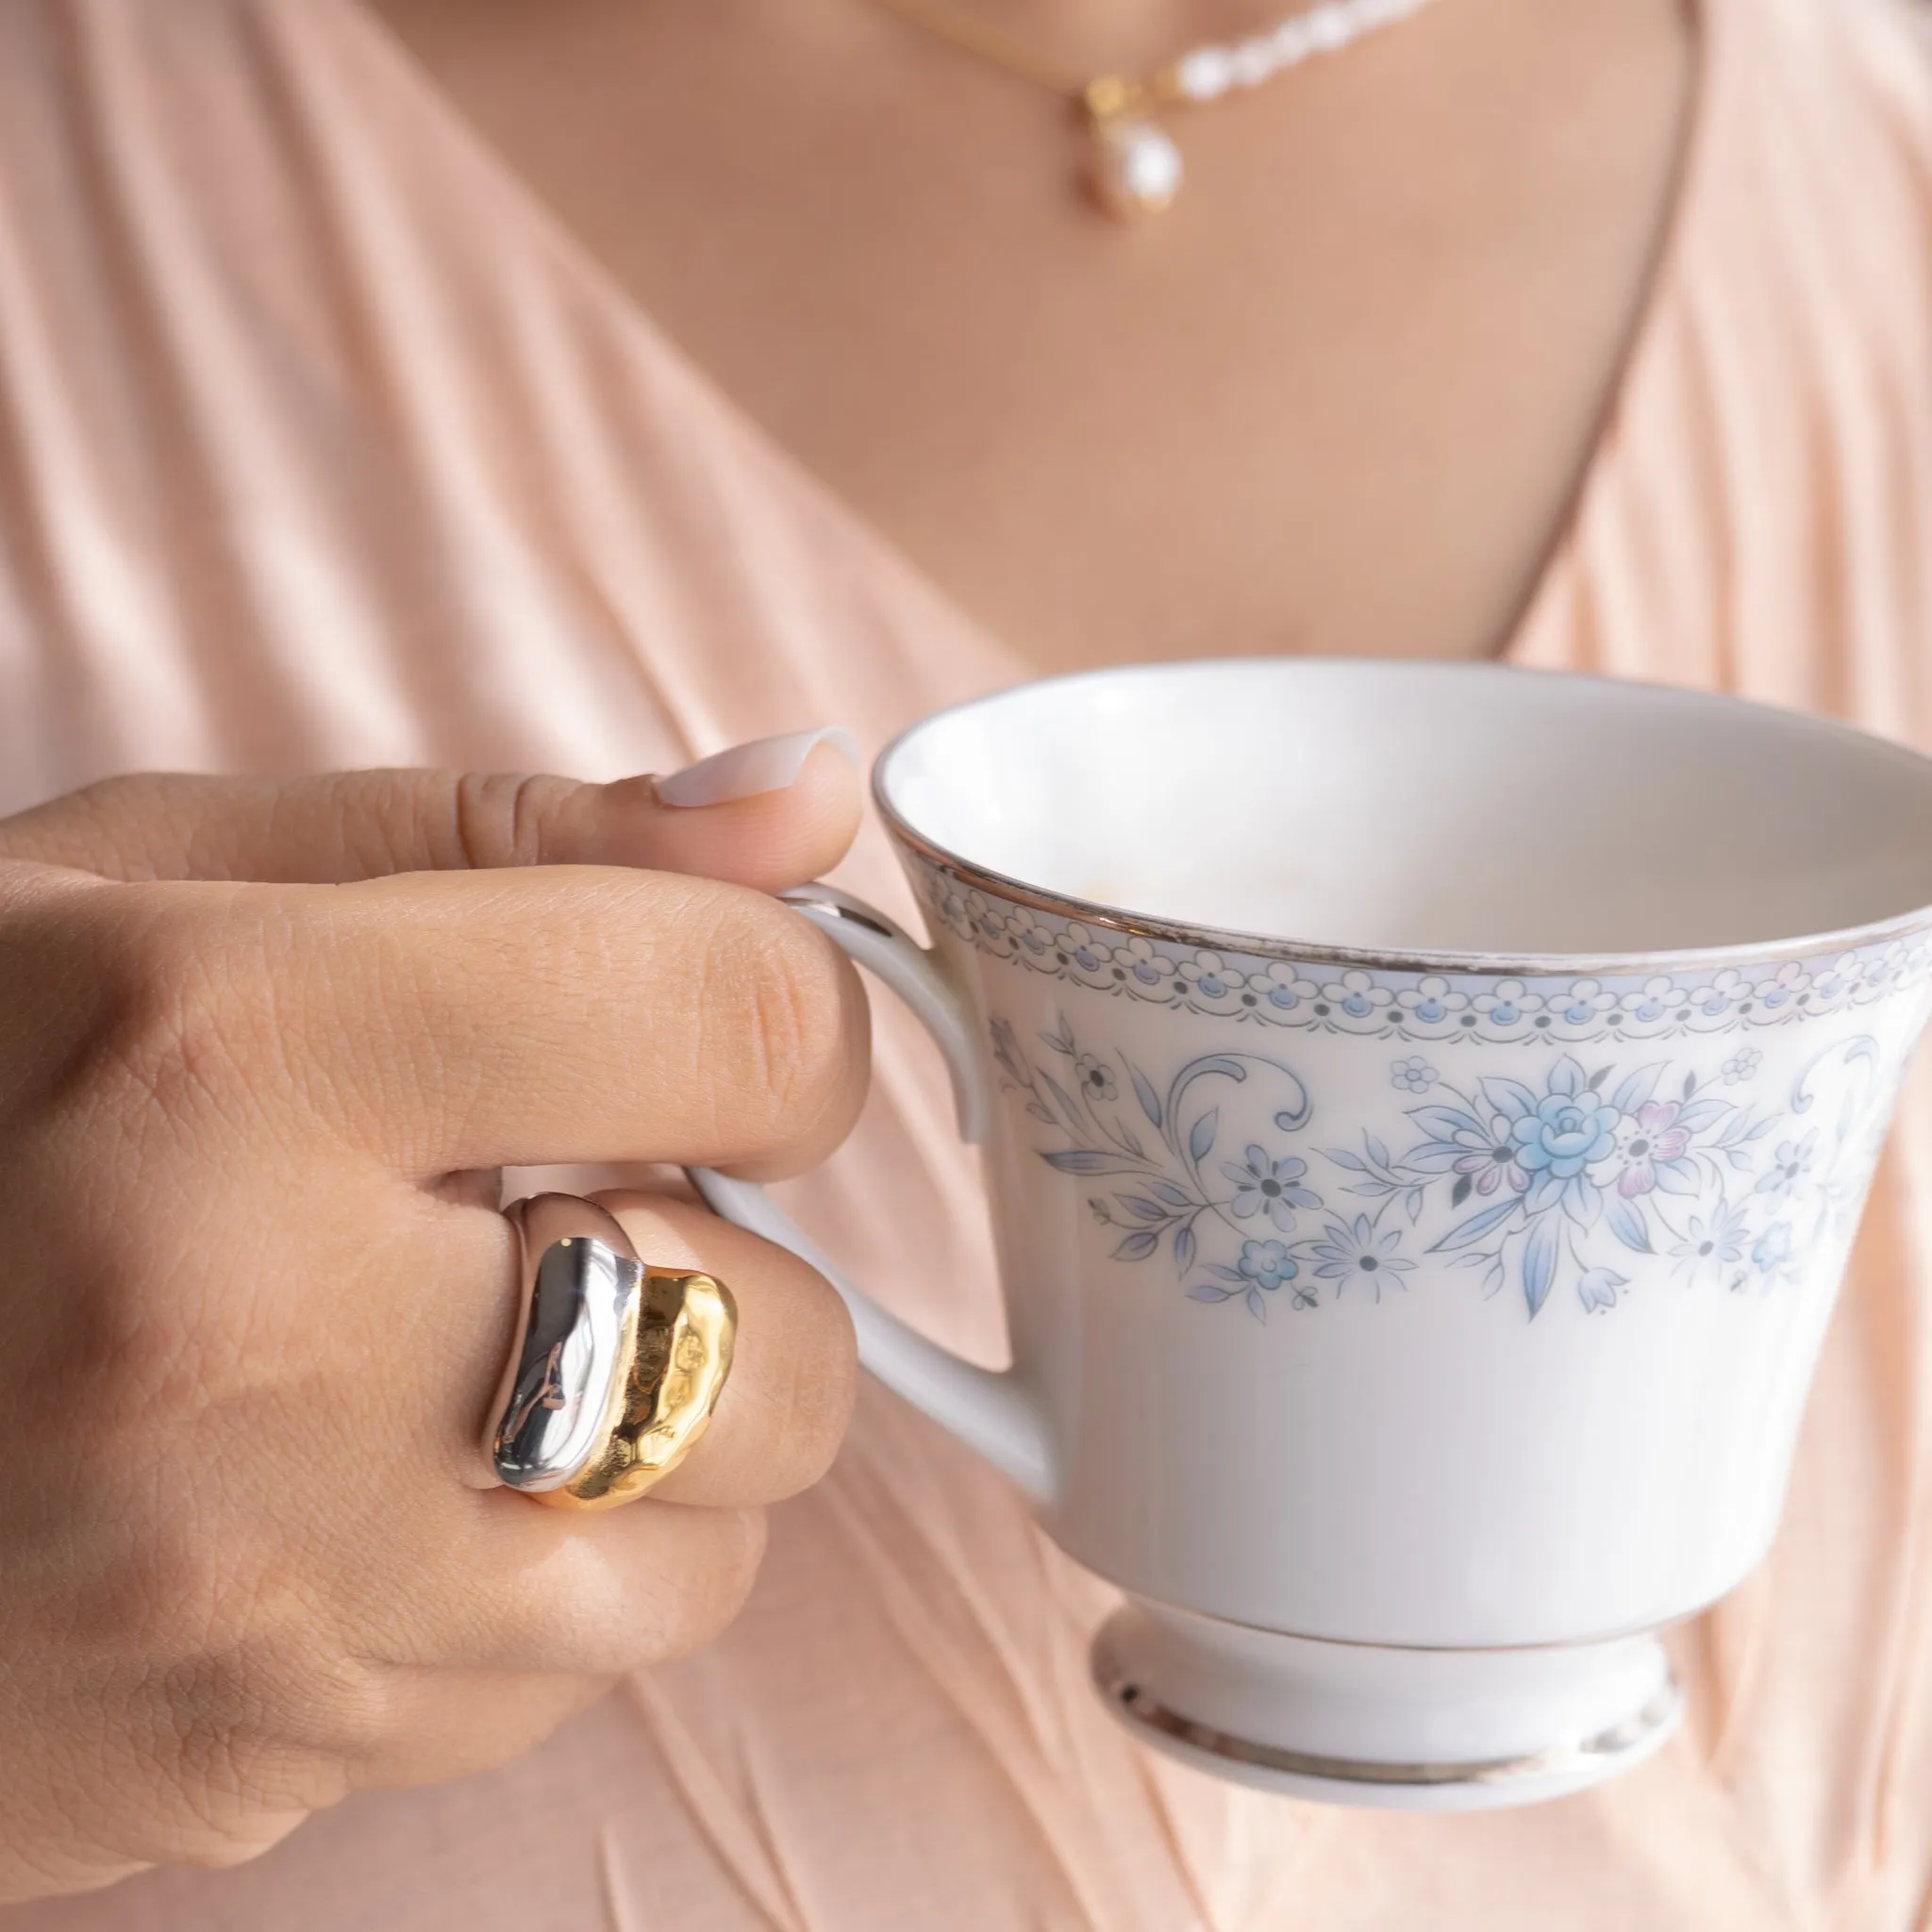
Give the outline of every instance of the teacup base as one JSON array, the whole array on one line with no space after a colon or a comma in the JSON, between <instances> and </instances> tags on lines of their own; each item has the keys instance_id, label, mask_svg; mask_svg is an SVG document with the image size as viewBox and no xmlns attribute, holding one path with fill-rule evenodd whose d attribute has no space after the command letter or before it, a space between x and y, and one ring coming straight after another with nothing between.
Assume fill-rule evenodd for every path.
<instances>
[{"instance_id":1,"label":"teacup base","mask_svg":"<svg viewBox=\"0 0 1932 1932\"><path fill-rule=\"evenodd\" d=\"M1359 1807L1434 1812L1498 1808L1555 1799L1602 1782L1643 1761L1671 1736L1682 1716L1683 1697L1658 1638L1649 1633L1603 1642L1500 1649L1410 1649L1290 1637L1130 1599L1097 1633L1092 1657L1095 1682L1114 1714L1151 1746L1214 1775L1285 1795Z\"/></svg>"}]
</instances>

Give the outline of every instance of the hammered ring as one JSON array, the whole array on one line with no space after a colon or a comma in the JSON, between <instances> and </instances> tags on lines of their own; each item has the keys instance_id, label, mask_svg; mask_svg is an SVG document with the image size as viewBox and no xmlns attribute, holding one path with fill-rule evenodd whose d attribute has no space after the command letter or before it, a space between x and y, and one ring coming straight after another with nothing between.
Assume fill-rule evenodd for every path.
<instances>
[{"instance_id":1,"label":"hammered ring","mask_svg":"<svg viewBox=\"0 0 1932 1932\"><path fill-rule=\"evenodd\" d=\"M730 1370L737 1324L730 1291L708 1274L658 1268L641 1261L614 1216L580 1196L550 1192L517 1202L506 1212L517 1232L522 1260L517 1325L501 1388L485 1430L484 1448L497 1481L555 1507L590 1509L616 1507L642 1495L681 1463L703 1436Z\"/></svg>"}]
</instances>

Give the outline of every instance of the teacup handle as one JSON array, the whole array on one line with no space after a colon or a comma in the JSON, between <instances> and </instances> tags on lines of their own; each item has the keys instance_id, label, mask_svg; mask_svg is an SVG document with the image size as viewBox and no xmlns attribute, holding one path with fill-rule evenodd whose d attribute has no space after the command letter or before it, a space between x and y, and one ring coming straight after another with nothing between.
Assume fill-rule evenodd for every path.
<instances>
[{"instance_id":1,"label":"teacup handle","mask_svg":"<svg viewBox=\"0 0 1932 1932\"><path fill-rule=\"evenodd\" d=\"M819 1271L839 1291L854 1320L860 1361L879 1381L945 1428L1039 1500L1047 1501L1054 1488L1047 1435L1032 1397L1011 1372L992 1372L970 1364L923 1336L877 1305L755 1183L695 1167L689 1175L703 1199L720 1216L796 1254ZM987 1130L991 1095L967 1008L929 953L883 914L852 895L815 882L779 894L900 997L939 1044L952 1076L961 1138L978 1143Z\"/></svg>"}]
</instances>

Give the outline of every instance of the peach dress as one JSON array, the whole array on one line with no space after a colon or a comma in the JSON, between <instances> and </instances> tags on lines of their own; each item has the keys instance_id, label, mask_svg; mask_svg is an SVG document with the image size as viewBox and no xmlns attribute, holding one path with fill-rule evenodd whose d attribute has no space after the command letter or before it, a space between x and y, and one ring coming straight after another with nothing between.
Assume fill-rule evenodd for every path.
<instances>
[{"instance_id":1,"label":"peach dress","mask_svg":"<svg viewBox=\"0 0 1932 1932\"><path fill-rule=\"evenodd\" d=\"M1024 675L1022 666L729 407L530 201L350 0L5 0L0 6L0 810L131 766L268 771L417 761L606 775L668 766L747 736L838 719L872 747L916 715ZM127 1931L983 1932L1429 1928L1899 1928L1932 1924L1932 1085L1910 1085L1811 1407L1781 1540L1756 1577L1677 1637L1692 1715L1658 1760L1597 1792L1522 1813L1428 1819L1314 1807L1242 1791L1149 1757L1106 1716L1086 1684L1086 1637L1107 1596L1044 1542L1002 1480L874 1387L830 1479L775 1514L769 1566L743 1619L708 1653L635 1681L513 1766L437 1790L359 1795L237 1873L154 1873L97 1897L23 1908L8 1925ZM1703 103L1668 253L1601 446L1510 654L1522 662L1670 679L1830 710L1932 749L1932 65L1913 0L1704 0ZM801 1191L820 1228L908 1316L957 1345L996 1357L1000 1324L975 1189L931 1059L883 1009L878 1092L856 1143ZM889 854L870 828L845 876L904 910Z\"/></svg>"}]
</instances>

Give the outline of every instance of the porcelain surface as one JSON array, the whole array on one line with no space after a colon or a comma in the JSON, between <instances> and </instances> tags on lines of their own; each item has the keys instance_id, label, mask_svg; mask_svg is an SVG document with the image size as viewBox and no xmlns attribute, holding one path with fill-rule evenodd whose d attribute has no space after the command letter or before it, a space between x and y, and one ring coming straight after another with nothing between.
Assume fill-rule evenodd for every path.
<instances>
[{"instance_id":1,"label":"porcelain surface","mask_svg":"<svg viewBox=\"0 0 1932 1932\"><path fill-rule=\"evenodd\" d=\"M1603 980L1585 1022L1575 979L1381 974L1385 1005L1284 1032L1229 999L1234 975L1273 978L1281 962L1222 958L1215 1009L1123 993L1103 963L1076 980L980 944L983 919L969 938L940 921L937 954L982 1029L975 1050L993 1088L986 1150L1017 1372L1041 1405L1057 1480L1042 1519L1070 1553L1140 1596L1265 1629L1383 1645L1478 1646L1582 1641L1684 1616L1740 1581L1770 1541L1816 1351L1927 991L1915 946L1736 976L1725 1025L1661 1027ZM1397 1015L1457 1012L1509 1014L1500 1037L1456 1026L1418 1052ZM1521 1015L1569 1012L1570 1039L1517 1028ZM958 885L915 858L930 904Z\"/></svg>"},{"instance_id":2,"label":"porcelain surface","mask_svg":"<svg viewBox=\"0 0 1932 1932\"><path fill-rule=\"evenodd\" d=\"M920 1011L948 1054L968 1137L982 1140L1014 1362L1002 1375L968 1367L892 1322L742 1184L700 1177L714 1206L814 1258L848 1293L867 1366L1024 1484L1056 1541L1129 1594L1095 1668L1123 1719L1228 1776L1360 1802L1455 1807L1553 1795L1637 1762L1676 1720L1656 1629L1723 1595L1758 1561L1774 1534L1812 1370L1904 1066L1932 1005L1932 764L1852 732L1730 701L1471 667L1277 663L1155 668L1033 685L919 725L882 759L874 783L927 918L929 952L852 900L813 888L802 907Z\"/></svg>"}]
</instances>

